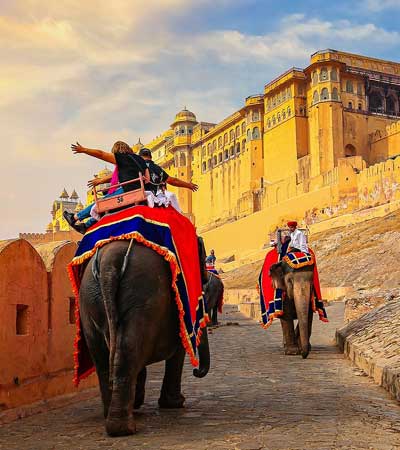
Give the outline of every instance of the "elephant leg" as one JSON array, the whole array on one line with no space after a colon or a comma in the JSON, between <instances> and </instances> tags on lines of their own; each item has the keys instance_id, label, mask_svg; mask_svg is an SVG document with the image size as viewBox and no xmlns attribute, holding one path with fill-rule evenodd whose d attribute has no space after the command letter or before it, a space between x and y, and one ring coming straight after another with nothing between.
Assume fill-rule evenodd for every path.
<instances>
[{"instance_id":1,"label":"elephant leg","mask_svg":"<svg viewBox=\"0 0 400 450\"><path fill-rule=\"evenodd\" d=\"M284 346L284 355L299 355L299 350L296 341L295 333L294 328L293 319L285 318L280 319L283 334Z\"/></svg>"},{"instance_id":2,"label":"elephant leg","mask_svg":"<svg viewBox=\"0 0 400 450\"><path fill-rule=\"evenodd\" d=\"M184 404L185 398L181 392L181 380L185 354L184 348L180 344L177 351L173 357L166 361L165 366L165 373L162 386L160 397L158 401L160 408L182 408Z\"/></svg>"},{"instance_id":3,"label":"elephant leg","mask_svg":"<svg viewBox=\"0 0 400 450\"><path fill-rule=\"evenodd\" d=\"M137 377L136 388L134 405L134 409L138 409L142 406L144 402L145 392L145 385L147 373L147 371L146 367L144 367Z\"/></svg>"},{"instance_id":4,"label":"elephant leg","mask_svg":"<svg viewBox=\"0 0 400 450\"><path fill-rule=\"evenodd\" d=\"M218 312L218 308L216 305L212 310L211 324L214 326L217 326L218 324L217 316Z\"/></svg>"},{"instance_id":5,"label":"elephant leg","mask_svg":"<svg viewBox=\"0 0 400 450\"><path fill-rule=\"evenodd\" d=\"M310 307L308 319L309 339L310 338L311 338L312 329L313 317L313 312L311 307ZM311 351L311 344L309 341L309 351Z\"/></svg>"}]
</instances>

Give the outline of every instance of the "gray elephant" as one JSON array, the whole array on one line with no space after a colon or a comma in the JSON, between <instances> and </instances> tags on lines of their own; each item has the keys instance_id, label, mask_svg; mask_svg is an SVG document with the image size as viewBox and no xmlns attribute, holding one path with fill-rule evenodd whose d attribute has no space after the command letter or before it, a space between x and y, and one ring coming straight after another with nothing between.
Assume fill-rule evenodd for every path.
<instances>
[{"instance_id":1,"label":"gray elephant","mask_svg":"<svg viewBox=\"0 0 400 450\"><path fill-rule=\"evenodd\" d=\"M133 417L133 409L141 406L144 401L146 373L146 365L165 360L165 372L158 405L163 408L181 408L185 399L181 392L181 377L185 354L179 335L179 324L178 313L171 287L171 273L169 265L159 254L149 248L137 243L133 244L132 250L128 252L129 241L114 241L100 249L96 263L97 269L93 267L94 257L90 260L84 271L80 289L80 310L83 332L98 376L106 423L106 431L111 436L120 436L134 433L136 429ZM204 327L198 350L200 365L193 372L196 377L204 377L209 369L210 361L207 332ZM127 269L123 273L123 265Z\"/></svg>"},{"instance_id":2,"label":"gray elephant","mask_svg":"<svg viewBox=\"0 0 400 450\"><path fill-rule=\"evenodd\" d=\"M314 266L307 266L297 269L291 268L284 260L271 266L270 273L275 289L281 289L286 295L283 304L283 314L280 318L282 328L284 344L284 350L286 355L296 355L301 353L302 357L306 359L311 349L310 339L312 328L313 312L311 300L313 285L313 275ZM295 331L294 324L295 319L299 320Z\"/></svg>"},{"instance_id":3,"label":"gray elephant","mask_svg":"<svg viewBox=\"0 0 400 450\"><path fill-rule=\"evenodd\" d=\"M216 326L218 325L217 315L219 310L222 306L224 287L223 283L220 277L211 272L207 272L207 283L203 284L204 296L207 303L208 313L210 317L211 321L211 325Z\"/></svg>"}]
</instances>

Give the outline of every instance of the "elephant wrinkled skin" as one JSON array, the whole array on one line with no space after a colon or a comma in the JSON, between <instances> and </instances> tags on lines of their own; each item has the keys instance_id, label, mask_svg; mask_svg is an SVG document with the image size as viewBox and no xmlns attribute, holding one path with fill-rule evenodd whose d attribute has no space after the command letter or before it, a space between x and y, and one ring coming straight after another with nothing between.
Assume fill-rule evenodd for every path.
<instances>
[{"instance_id":1,"label":"elephant wrinkled skin","mask_svg":"<svg viewBox=\"0 0 400 450\"><path fill-rule=\"evenodd\" d=\"M144 400L146 373L146 365L165 360L165 372L158 406L165 408L178 408L183 406L185 399L181 392L181 377L185 354L179 335L179 324L177 308L171 289L171 274L169 264L153 250L139 244L134 244L129 253L126 269L121 278L121 271L130 241L114 241L101 248L98 259L99 277L97 281L92 271L93 257L89 262L85 269L80 288L80 311L83 330L98 376L106 423L106 431L111 436L127 435L135 432L133 409L141 406ZM201 377L207 374L209 367L209 353L207 335L208 330L204 329L198 350L200 362L199 368L194 370L194 375Z\"/></svg>"},{"instance_id":2,"label":"elephant wrinkled skin","mask_svg":"<svg viewBox=\"0 0 400 450\"><path fill-rule=\"evenodd\" d=\"M306 359L311 349L310 339L312 328L313 313L311 301L311 296L313 285L313 266L308 266L294 270L283 261L271 266L270 273L275 289L282 289L286 295L283 302L283 314L280 318L282 328L284 343L284 350L286 355L295 355L301 353L302 357ZM298 324L296 330L294 328L294 320L298 319Z\"/></svg>"}]
</instances>

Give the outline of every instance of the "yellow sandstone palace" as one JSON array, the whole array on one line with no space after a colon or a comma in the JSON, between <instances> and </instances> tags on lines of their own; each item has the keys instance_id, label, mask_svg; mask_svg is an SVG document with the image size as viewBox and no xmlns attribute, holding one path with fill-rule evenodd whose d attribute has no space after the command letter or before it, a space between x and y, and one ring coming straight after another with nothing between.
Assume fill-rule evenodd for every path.
<instances>
[{"instance_id":1,"label":"yellow sandstone palace","mask_svg":"<svg viewBox=\"0 0 400 450\"><path fill-rule=\"evenodd\" d=\"M328 49L314 53L307 68L292 68L265 86L263 94L248 96L242 107L217 124L198 121L195 114L185 109L178 113L168 129L146 145L152 150L154 161L161 165L169 174L199 184L199 191L194 193L184 189L177 191L181 207L194 222L198 230L206 239L207 248L215 248L218 256L237 256L261 250L269 240L269 233L289 219L296 219L302 226L323 222L338 216L343 221L346 214L351 214L388 203L392 209L400 202L400 156L400 113L400 64ZM144 145L139 142L134 151Z\"/></svg>"},{"instance_id":2,"label":"yellow sandstone palace","mask_svg":"<svg viewBox=\"0 0 400 450\"><path fill-rule=\"evenodd\" d=\"M261 248L266 241L268 232L289 218L297 219L305 224L360 208L373 206L398 198L399 167L392 168L393 179L386 188L375 183L396 159L391 159L400 153L399 97L400 93L400 64L328 49L314 53L307 68L292 68L265 86L263 94L248 96L241 108L217 124L198 121L195 114L185 109L178 113L169 128L146 145L152 150L154 160L171 175L199 184L199 191L195 193L179 189L179 201L184 211L194 219L198 231L207 235L209 244L225 253L225 240L234 237L240 248ZM377 163L382 163L376 171L377 176L369 169ZM242 236L251 234L257 237Z\"/></svg>"}]
</instances>

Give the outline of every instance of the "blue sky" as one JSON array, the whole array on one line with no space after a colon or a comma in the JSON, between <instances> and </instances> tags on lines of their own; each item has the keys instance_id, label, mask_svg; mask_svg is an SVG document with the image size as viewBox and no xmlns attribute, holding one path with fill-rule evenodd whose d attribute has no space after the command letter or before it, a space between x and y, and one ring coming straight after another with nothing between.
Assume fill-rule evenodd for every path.
<instances>
[{"instance_id":1,"label":"blue sky","mask_svg":"<svg viewBox=\"0 0 400 450\"><path fill-rule=\"evenodd\" d=\"M103 165L83 156L73 156L69 150L70 143L78 140L84 145L108 149L115 140L122 139L133 145L139 137L145 142L168 127L177 111L185 105L194 112L199 120L217 122L242 106L245 96L263 92L263 85L290 67L308 65L310 55L319 49L332 48L397 61L400 53L400 27L398 23L400 0L337 1L333 2L282 0L278 3L267 0L112 0L90 0L83 2L76 0L3 0L0 21L0 114L3 119L0 124L3 147L1 159L9 188L0 191L0 198L5 217L0 223L0 239L12 237L23 231L43 231L50 219L49 210L53 201L65 186L69 192L74 188L84 198L86 181Z\"/></svg>"}]
</instances>

